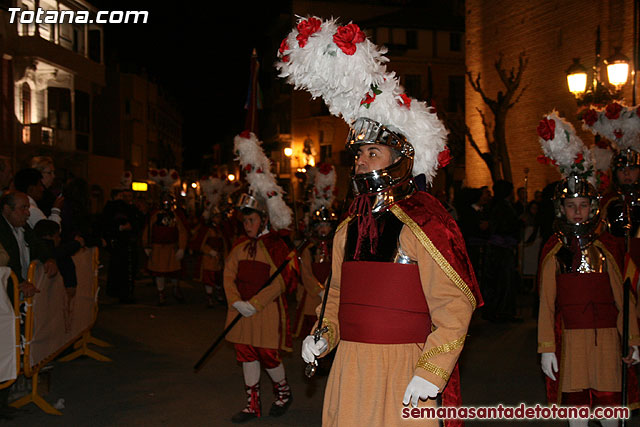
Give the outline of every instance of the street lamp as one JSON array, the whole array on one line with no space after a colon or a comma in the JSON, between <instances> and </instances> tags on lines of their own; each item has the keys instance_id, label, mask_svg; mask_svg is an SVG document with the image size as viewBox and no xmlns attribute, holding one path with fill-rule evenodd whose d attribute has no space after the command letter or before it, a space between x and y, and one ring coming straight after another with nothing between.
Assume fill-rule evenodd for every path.
<instances>
[{"instance_id":1,"label":"street lamp","mask_svg":"<svg viewBox=\"0 0 640 427\"><path fill-rule=\"evenodd\" d=\"M284 147L284 152L285 156L290 157L293 155L293 149L290 147L286 147L285 149Z\"/></svg>"},{"instance_id":2,"label":"street lamp","mask_svg":"<svg viewBox=\"0 0 640 427\"><path fill-rule=\"evenodd\" d=\"M624 55L620 50L620 47L615 47L615 53L604 62L607 64L607 73L610 84L616 87L617 91L628 81L629 67L629 58Z\"/></svg>"},{"instance_id":3,"label":"street lamp","mask_svg":"<svg viewBox=\"0 0 640 427\"><path fill-rule=\"evenodd\" d=\"M620 52L620 48L616 48L614 54L603 63L607 66L607 71L610 88L600 80L600 73L602 62L600 55L600 28L598 25L596 35L595 58L595 63L592 69L593 76L590 86L588 83L588 69L582 65L579 58L573 58L573 64L566 70L567 78L567 83L569 90L575 97L579 106L584 106L592 104L606 104L614 100L618 100L622 98L621 90L622 86L627 82L629 67L629 60L625 55Z\"/></svg>"}]
</instances>

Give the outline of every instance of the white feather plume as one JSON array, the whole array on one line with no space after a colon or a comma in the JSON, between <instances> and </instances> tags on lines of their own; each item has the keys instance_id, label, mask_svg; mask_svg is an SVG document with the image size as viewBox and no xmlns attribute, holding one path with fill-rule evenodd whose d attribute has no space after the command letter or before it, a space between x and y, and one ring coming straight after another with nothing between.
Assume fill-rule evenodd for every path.
<instances>
[{"instance_id":1,"label":"white feather plume","mask_svg":"<svg viewBox=\"0 0 640 427\"><path fill-rule=\"evenodd\" d=\"M241 165L246 174L246 178L249 185L249 192L255 196L265 201L270 223L276 230L288 228L291 226L293 215L292 211L286 204L283 198L284 193L281 187L277 185L276 180L270 169L271 163L264 153L261 144L255 134L248 132L238 135L234 139L234 150Z\"/></svg>"},{"instance_id":2,"label":"white feather plume","mask_svg":"<svg viewBox=\"0 0 640 427\"><path fill-rule=\"evenodd\" d=\"M394 73L386 70L386 48L375 46L353 23L340 27L334 19L323 20L317 17L299 18L298 24L288 35L281 45L280 60L276 65L282 76L297 89L308 90L313 98L322 97L332 115L341 117L349 124L361 117L372 119L405 136L415 150L413 176L424 173L429 183L435 175L438 167L438 154L445 150L448 131L438 118L435 110L424 102L407 97ZM336 40L343 32L357 34L355 41L350 45L337 44ZM305 31L310 27L318 31Z\"/></svg>"},{"instance_id":3,"label":"white feather plume","mask_svg":"<svg viewBox=\"0 0 640 427\"><path fill-rule=\"evenodd\" d=\"M565 178L570 176L575 175L585 178L595 186L597 184L595 180L594 167L590 151L576 134L575 129L572 124L559 116L556 110L554 110L544 117L540 124L538 131L539 135L539 139L544 155L553 162L558 167L560 172ZM540 127L544 127L548 129L551 124L548 122L553 122L554 131L550 138L547 139L541 135Z\"/></svg>"},{"instance_id":4,"label":"white feather plume","mask_svg":"<svg viewBox=\"0 0 640 427\"><path fill-rule=\"evenodd\" d=\"M613 102L602 108L596 108L592 107L584 111L582 115L583 129L591 131L595 135L599 135L607 139L612 142L618 151L631 148L640 153L640 119L638 107L629 107L619 102Z\"/></svg>"},{"instance_id":5,"label":"white feather plume","mask_svg":"<svg viewBox=\"0 0 640 427\"><path fill-rule=\"evenodd\" d=\"M337 175L334 166L329 164L322 164L314 168L314 183L311 196L310 212L314 212L324 206L330 210L335 199Z\"/></svg>"}]
</instances>

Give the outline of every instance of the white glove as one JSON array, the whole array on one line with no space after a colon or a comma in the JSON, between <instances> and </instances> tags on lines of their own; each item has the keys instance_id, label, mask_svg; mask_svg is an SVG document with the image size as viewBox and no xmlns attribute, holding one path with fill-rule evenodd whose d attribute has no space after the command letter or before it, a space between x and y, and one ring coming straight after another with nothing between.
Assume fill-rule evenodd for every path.
<instances>
[{"instance_id":1,"label":"white glove","mask_svg":"<svg viewBox=\"0 0 640 427\"><path fill-rule=\"evenodd\" d=\"M212 250L209 251L208 255L212 257L216 257L218 254L218 252L212 249Z\"/></svg>"},{"instance_id":2,"label":"white glove","mask_svg":"<svg viewBox=\"0 0 640 427\"><path fill-rule=\"evenodd\" d=\"M316 357L323 353L328 347L328 341L324 338L320 338L316 343L313 335L308 335L304 340L302 344L302 349L301 354L304 361L308 363L316 363Z\"/></svg>"},{"instance_id":3,"label":"white glove","mask_svg":"<svg viewBox=\"0 0 640 427\"><path fill-rule=\"evenodd\" d=\"M152 250L150 249L152 248L145 248L144 250L146 255L149 256L150 256Z\"/></svg>"},{"instance_id":4,"label":"white glove","mask_svg":"<svg viewBox=\"0 0 640 427\"><path fill-rule=\"evenodd\" d=\"M640 363L640 356L639 347L637 346L632 346L633 351L632 353L633 365Z\"/></svg>"},{"instance_id":5,"label":"white glove","mask_svg":"<svg viewBox=\"0 0 640 427\"><path fill-rule=\"evenodd\" d=\"M558 364L556 355L552 352L546 352L541 354L541 367L544 374L548 377L554 381L556 381L556 376L553 374L558 372Z\"/></svg>"},{"instance_id":6,"label":"white glove","mask_svg":"<svg viewBox=\"0 0 640 427\"><path fill-rule=\"evenodd\" d=\"M232 306L241 314L245 317L249 317L255 314L256 314L257 311L254 306L249 303L250 302L242 301L238 301L232 304Z\"/></svg>"},{"instance_id":7,"label":"white glove","mask_svg":"<svg viewBox=\"0 0 640 427\"><path fill-rule=\"evenodd\" d=\"M435 398L439 392L439 388L430 382L419 376L414 375L407 387L404 395L403 402L404 405L408 405L410 402L412 407L417 407L419 399L425 400L429 398Z\"/></svg>"},{"instance_id":8,"label":"white glove","mask_svg":"<svg viewBox=\"0 0 640 427\"><path fill-rule=\"evenodd\" d=\"M184 249L178 249L175 254L175 256L177 260L182 260L182 259L184 256Z\"/></svg>"}]
</instances>

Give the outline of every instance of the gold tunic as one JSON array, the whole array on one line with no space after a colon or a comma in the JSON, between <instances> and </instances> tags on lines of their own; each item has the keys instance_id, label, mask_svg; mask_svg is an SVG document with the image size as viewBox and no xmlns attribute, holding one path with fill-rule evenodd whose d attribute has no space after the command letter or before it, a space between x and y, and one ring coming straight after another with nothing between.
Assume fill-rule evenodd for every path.
<instances>
[{"instance_id":1,"label":"gold tunic","mask_svg":"<svg viewBox=\"0 0 640 427\"><path fill-rule=\"evenodd\" d=\"M153 239L150 235L149 225L156 223L159 212L155 212L147 223L143 232L142 239L143 248L151 247L151 253L147 265L148 270L155 273L170 273L182 270L181 261L176 258L176 251L179 249L185 250L188 239L188 232L180 219L175 215L174 223L178 230L178 238L175 242L169 243L150 243Z\"/></svg>"},{"instance_id":2,"label":"gold tunic","mask_svg":"<svg viewBox=\"0 0 640 427\"><path fill-rule=\"evenodd\" d=\"M612 256L600 242L593 242L606 256L605 262L616 306L619 311L616 328L578 329L564 329L562 333L562 349L561 358L558 362L559 375L555 375L559 382L559 392L574 392L590 388L600 391L620 392L621 384L621 348L620 337L622 333L622 309L623 291L621 274ZM553 253L545 258L541 267L539 316L538 323L538 353L556 352L554 329L556 297L556 276L560 266ZM631 316L629 324L630 339L628 345L640 345L637 321ZM630 308L636 303L632 296L630 303Z\"/></svg>"},{"instance_id":3,"label":"gold tunic","mask_svg":"<svg viewBox=\"0 0 640 427\"><path fill-rule=\"evenodd\" d=\"M232 343L247 344L257 347L292 351L285 344L284 337L281 332L286 324L286 312L280 297L285 291L285 284L282 275L278 275L271 284L257 293L248 302L254 306L258 313L248 318L243 317L231 330L225 338ZM251 241L247 240L235 246L230 252L225 262L224 273L224 288L228 305L228 309L225 327L240 313L232 305L242 299L235 283L238 270L238 265L241 260L254 260L270 265L270 275L274 273L278 266L275 265L262 241L258 241L255 258L250 258L245 248Z\"/></svg>"},{"instance_id":4,"label":"gold tunic","mask_svg":"<svg viewBox=\"0 0 640 427\"><path fill-rule=\"evenodd\" d=\"M416 420L402 420L403 399L406 388L413 376L417 375L434 384L442 391L457 361L463 346L474 307L468 297L452 282L409 228L404 226L400 234L400 244L405 254L418 263L420 277L434 329L424 344L398 344L386 345L341 341L338 318L341 272L347 227L340 228L336 234L333 247L332 277L325 316L330 328L325 336L329 343L329 350L338 347L325 392L323 412L323 426L341 426L364 425L389 426L410 424ZM420 420L420 425L438 425L438 420ZM420 401L419 406L435 406L435 401L431 399L426 402Z\"/></svg>"}]
</instances>

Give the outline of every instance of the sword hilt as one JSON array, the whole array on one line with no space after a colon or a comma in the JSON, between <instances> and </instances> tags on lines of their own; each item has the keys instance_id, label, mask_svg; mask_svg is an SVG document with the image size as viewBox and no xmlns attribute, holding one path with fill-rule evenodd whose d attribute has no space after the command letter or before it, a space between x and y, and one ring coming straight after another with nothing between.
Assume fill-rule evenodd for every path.
<instances>
[{"instance_id":1,"label":"sword hilt","mask_svg":"<svg viewBox=\"0 0 640 427\"><path fill-rule=\"evenodd\" d=\"M316 371L317 367L317 359L312 362L307 364L305 368L305 376L309 378L313 377ZM321 327L323 328L317 327L313 335L314 337L314 342L317 343L320 339L323 333L328 332L328 326Z\"/></svg>"}]
</instances>

